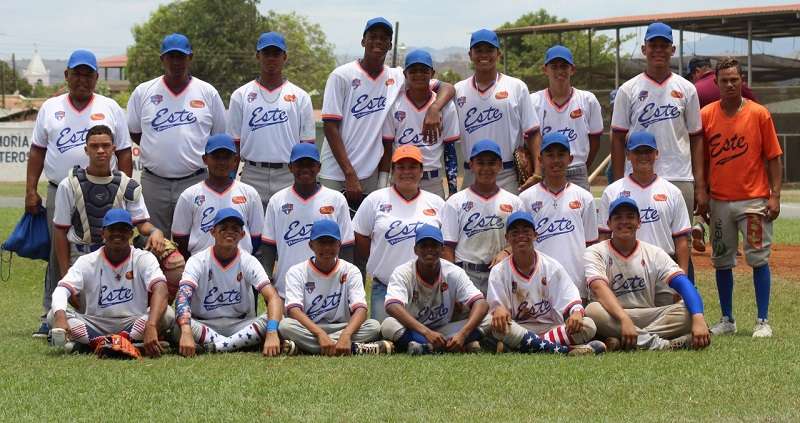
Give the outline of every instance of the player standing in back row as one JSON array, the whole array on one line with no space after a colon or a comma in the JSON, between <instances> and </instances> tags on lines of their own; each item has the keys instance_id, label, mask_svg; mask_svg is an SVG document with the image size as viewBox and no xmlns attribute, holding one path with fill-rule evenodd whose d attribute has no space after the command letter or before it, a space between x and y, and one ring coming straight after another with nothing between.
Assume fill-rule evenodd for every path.
<instances>
[{"instance_id":1,"label":"player standing in back row","mask_svg":"<svg viewBox=\"0 0 800 423\"><path fill-rule=\"evenodd\" d=\"M260 66L260 76L236 90L231 96L227 120L229 133L239 142L239 150L244 166L241 176L242 182L254 186L261 198L262 206L265 210L269 199L278 191L292 184L293 178L288 166L292 146L300 142L315 143L315 124L310 96L302 89L285 79L282 72L287 59L287 47L283 36L275 32L262 33L258 40L256 57Z\"/></svg>"}]
</instances>

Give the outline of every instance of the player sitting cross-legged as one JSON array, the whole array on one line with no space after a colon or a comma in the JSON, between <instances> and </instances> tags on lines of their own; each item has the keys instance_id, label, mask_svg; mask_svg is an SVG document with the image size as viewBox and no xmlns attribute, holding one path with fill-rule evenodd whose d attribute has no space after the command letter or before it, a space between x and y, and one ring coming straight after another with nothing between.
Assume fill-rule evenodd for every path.
<instances>
[{"instance_id":1,"label":"player sitting cross-legged","mask_svg":"<svg viewBox=\"0 0 800 423\"><path fill-rule=\"evenodd\" d=\"M263 355L276 356L280 352L281 346L277 331L279 322L282 317L282 302L258 260L237 245L244 236L244 220L239 212L231 208L222 208L215 216L211 233L214 238L214 245L193 255L187 262L176 300L176 326L173 330L173 339L179 343L179 353L184 356L194 356L198 344L205 352L228 352L256 346L263 343ZM255 300L252 288L261 293L267 303L267 314L255 316ZM284 352L291 354L294 350L288 342L284 347Z\"/></svg>"},{"instance_id":2,"label":"player sitting cross-legged","mask_svg":"<svg viewBox=\"0 0 800 423\"><path fill-rule=\"evenodd\" d=\"M586 313L597 324L597 335L614 348L621 343L621 347L654 350L665 350L687 348L701 349L710 344L709 332L703 314L703 302L698 292L681 269L663 249L636 239L636 234L640 226L639 206L630 197L619 197L610 204L608 214L608 226L612 232L611 239L591 246L584 253L585 275L592 302L587 306ZM656 295L660 284L666 284L680 295L684 301L663 306L656 306Z\"/></svg>"},{"instance_id":3,"label":"player sitting cross-legged","mask_svg":"<svg viewBox=\"0 0 800 423\"><path fill-rule=\"evenodd\" d=\"M534 217L529 212L519 211L511 214L507 219L506 238L511 247L512 254L493 267L489 275L488 300L491 310L491 320L490 327L492 336L503 344L498 344L498 351L506 347L522 353L557 353L573 355L600 354L607 349L601 341L591 341L596 331L594 321L585 316L579 292L562 265L553 258L535 250L534 245L536 234Z\"/></svg>"},{"instance_id":4,"label":"player sitting cross-legged","mask_svg":"<svg viewBox=\"0 0 800 423\"><path fill-rule=\"evenodd\" d=\"M79 257L58 284L53 294L52 307L47 317L48 324L53 328L50 332L51 345L64 348L65 352L83 350L88 352L88 346L92 340L106 335L127 332L127 337L134 342L142 342L145 354L155 357L160 355L162 348L158 341L159 331L171 327L175 314L167 305L168 292L165 278L154 255L148 252L131 247L129 243L133 233L133 225L130 213L123 209L111 209L105 214L102 224L102 236L105 244L95 251Z\"/></svg>"},{"instance_id":5,"label":"player sitting cross-legged","mask_svg":"<svg viewBox=\"0 0 800 423\"><path fill-rule=\"evenodd\" d=\"M393 344L388 341L380 341L380 323L373 319L367 319L367 303L361 274L356 266L338 257L341 244L341 234L337 223L329 219L319 219L312 224L309 244L314 256L291 267L286 274L286 317L280 322L279 329L281 337L295 343L302 352L332 356L337 355L393 353Z\"/></svg>"},{"instance_id":6,"label":"player sitting cross-legged","mask_svg":"<svg viewBox=\"0 0 800 423\"><path fill-rule=\"evenodd\" d=\"M441 258L444 243L441 231L434 226L425 224L417 228L414 251L417 257L395 269L390 279L385 300L386 311L389 316L382 323L381 330L384 338L394 341L401 348L413 355L447 351L455 352L459 351L478 352L480 348L479 341L484 335L480 328L486 321L487 306L483 295L473 284L463 269ZM453 321L454 312L465 307L470 309L468 319Z\"/></svg>"}]
</instances>

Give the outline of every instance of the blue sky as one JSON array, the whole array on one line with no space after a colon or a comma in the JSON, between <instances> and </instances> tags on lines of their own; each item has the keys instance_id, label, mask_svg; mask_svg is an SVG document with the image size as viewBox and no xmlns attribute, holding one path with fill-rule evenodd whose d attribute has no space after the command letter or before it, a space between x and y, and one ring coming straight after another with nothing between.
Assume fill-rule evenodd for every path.
<instances>
[{"instance_id":1,"label":"blue sky","mask_svg":"<svg viewBox=\"0 0 800 423\"><path fill-rule=\"evenodd\" d=\"M485 1L477 0L399 0L391 1L345 0L314 1L308 0L293 0L276 6L276 2L262 1L262 11L272 8L280 12L295 11L320 24L334 45L337 54L359 54L361 29L366 20L379 15L400 23L401 42L407 45L439 48L466 45L471 31L483 27L492 28L513 20L525 13L543 7L551 14L573 20L653 13L700 10L697 0L679 0L656 2L621 0L581 0L550 2L514 0ZM30 57L35 44L44 58L51 59L65 58L74 48L89 48L101 57L123 53L132 40L130 28L134 24L146 21L150 13L160 4L169 3L162 0L73 0L62 2L47 0L3 0L0 4L0 16L4 17L0 26L0 59L8 59L13 51L20 58ZM793 3L793 1L769 0L706 0L702 7L710 9ZM732 44L736 48L744 48L744 43Z\"/></svg>"}]
</instances>

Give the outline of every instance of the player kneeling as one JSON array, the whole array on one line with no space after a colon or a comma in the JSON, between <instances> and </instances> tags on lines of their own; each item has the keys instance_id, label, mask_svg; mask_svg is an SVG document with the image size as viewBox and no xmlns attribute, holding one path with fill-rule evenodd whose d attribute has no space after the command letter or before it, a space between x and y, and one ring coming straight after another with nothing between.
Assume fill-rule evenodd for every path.
<instances>
[{"instance_id":1,"label":"player kneeling","mask_svg":"<svg viewBox=\"0 0 800 423\"><path fill-rule=\"evenodd\" d=\"M630 197L620 197L611 202L608 213L608 227L612 232L611 239L588 247L584 254L586 266L585 274L592 302L587 307L586 314L596 322L598 338L606 339L612 350L621 343L621 347L655 350L663 350L687 348L704 348L710 344L709 332L703 314L703 302L698 292L681 269L663 249L636 239L636 233L640 226L639 206ZM684 301L660 307L656 307L656 292L662 292L666 284L680 295Z\"/></svg>"},{"instance_id":2,"label":"player kneeling","mask_svg":"<svg viewBox=\"0 0 800 423\"><path fill-rule=\"evenodd\" d=\"M173 329L173 335L179 343L179 353L184 356L193 356L198 345L206 352L229 352L263 344L262 353L266 356L275 356L280 353L281 345L278 335L278 324L282 316L282 302L259 261L238 246L240 240L245 236L243 216L233 208L224 208L219 210L214 218L211 233L214 239L214 245L191 256L187 262L176 300L177 327ZM260 316L255 315L256 306L253 289L261 293L267 303L268 313ZM283 352L292 352L285 343Z\"/></svg>"},{"instance_id":3,"label":"player kneeling","mask_svg":"<svg viewBox=\"0 0 800 423\"><path fill-rule=\"evenodd\" d=\"M488 287L488 301L491 308L491 334L502 343L497 347L508 347L521 353L567 353L571 355L600 354L607 349L601 341L591 341L595 334L596 328L592 319L585 317L579 292L562 265L552 258L534 250L536 235L533 216L529 212L517 211L507 218L506 239L512 248L512 254L493 267L490 273Z\"/></svg>"},{"instance_id":4,"label":"player kneeling","mask_svg":"<svg viewBox=\"0 0 800 423\"><path fill-rule=\"evenodd\" d=\"M134 248L129 243L133 233L133 225L130 213L123 209L111 209L104 215L102 233L104 245L96 251L79 257L59 283L53 294L52 308L47 316L48 324L53 328L50 332L51 345L64 348L65 352L82 350L87 351L91 341L110 335L125 332L123 337L142 344L142 348L147 356L158 357L163 350L158 340L159 331L173 326L174 312L167 305L168 292L165 278L155 257L149 252ZM68 307L68 301L76 308Z\"/></svg>"},{"instance_id":5,"label":"player kneeling","mask_svg":"<svg viewBox=\"0 0 800 423\"><path fill-rule=\"evenodd\" d=\"M417 257L394 270L390 279L385 300L385 309L389 316L382 322L381 330L384 338L393 341L402 349L413 355L447 351L454 352L477 352L481 349L479 342L484 335L481 330L482 322L488 324L486 316L488 308L483 295L473 284L463 269L441 258L444 243L442 232L437 228L428 224L417 227L414 251ZM470 308L468 318L464 320L452 321L454 312L461 307Z\"/></svg>"},{"instance_id":6,"label":"player kneeling","mask_svg":"<svg viewBox=\"0 0 800 423\"><path fill-rule=\"evenodd\" d=\"M367 319L367 304L361 273L355 265L338 258L341 246L341 236L337 221L322 219L312 223L309 245L315 256L291 267L286 274L286 312L288 316L281 321L279 329L282 338L294 343L305 353L333 356L356 354L389 354L393 352L393 343L380 340L380 323L373 319Z\"/></svg>"}]
</instances>

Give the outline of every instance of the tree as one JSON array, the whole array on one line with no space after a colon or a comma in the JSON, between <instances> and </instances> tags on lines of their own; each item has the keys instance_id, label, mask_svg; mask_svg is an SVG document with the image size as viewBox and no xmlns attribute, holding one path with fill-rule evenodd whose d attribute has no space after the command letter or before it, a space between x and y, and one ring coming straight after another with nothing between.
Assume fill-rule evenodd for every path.
<instances>
[{"instance_id":1,"label":"tree","mask_svg":"<svg viewBox=\"0 0 800 423\"><path fill-rule=\"evenodd\" d=\"M4 90L4 94L13 94L15 91L15 79L16 81L16 90L22 95L29 96L32 90L32 86L24 78L20 77L19 73L14 73L10 65L4 61L0 61L0 73L2 74Z\"/></svg>"},{"instance_id":2,"label":"tree","mask_svg":"<svg viewBox=\"0 0 800 423\"><path fill-rule=\"evenodd\" d=\"M451 69L447 69L442 72L435 75L435 77L441 81L447 82L453 84L454 84L464 79L460 74L455 71Z\"/></svg>"},{"instance_id":3,"label":"tree","mask_svg":"<svg viewBox=\"0 0 800 423\"><path fill-rule=\"evenodd\" d=\"M571 50L578 70L572 81L572 85L582 88L613 88L615 41L608 36L593 34L591 40L591 68L589 68L589 42L586 31L572 31L559 34L533 34L508 36L500 42L503 52L508 74L516 76L526 82L532 92L547 87L548 81L541 69L546 50L559 42ZM568 21L548 14L543 8L537 11L525 14L512 23L507 21L500 28L509 28L559 23ZM623 43L627 38L619 40Z\"/></svg>"},{"instance_id":4,"label":"tree","mask_svg":"<svg viewBox=\"0 0 800 423\"><path fill-rule=\"evenodd\" d=\"M191 40L193 51L192 74L212 84L219 92L226 104L233 90L259 75L259 68L255 55L255 44L260 33L270 31L282 32L286 39L289 58L284 71L285 76L310 93L319 93L311 98L316 105L321 104L321 96L328 75L335 66L332 45L328 43L320 26L295 13L281 14L271 11L263 16L258 10L259 0L232 0L223 2L214 0L185 0L160 6L150 17L148 21L133 27L134 45L128 48L128 63L129 79L133 87L163 73L159 58L160 43L164 36L173 32L183 33Z\"/></svg>"}]
</instances>

